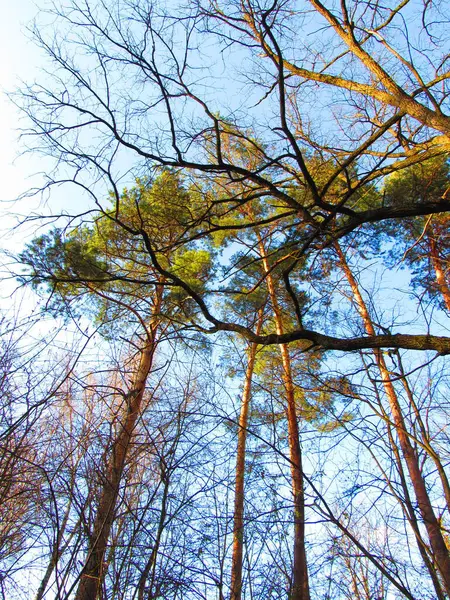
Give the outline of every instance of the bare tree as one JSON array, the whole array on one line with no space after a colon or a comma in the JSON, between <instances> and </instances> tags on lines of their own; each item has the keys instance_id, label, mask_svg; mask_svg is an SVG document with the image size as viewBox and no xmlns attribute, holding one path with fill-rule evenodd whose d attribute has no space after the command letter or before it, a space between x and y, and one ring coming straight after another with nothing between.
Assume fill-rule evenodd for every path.
<instances>
[{"instance_id":1,"label":"bare tree","mask_svg":"<svg viewBox=\"0 0 450 600\"><path fill-rule=\"evenodd\" d=\"M374 353L376 363L379 369L385 392L388 399L391 412L393 425L397 435L402 455L405 460L421 517L426 528L434 560L444 583L445 589L450 593L450 557L443 533L428 493L416 449L411 441L397 394L391 379L388 367L383 355L378 349ZM357 282L350 268L343 252L337 241L334 246L338 257L339 263L351 288L355 305L363 321L365 328L371 336L375 330L370 314L362 296ZM439 583L436 582L437 592L442 596ZM422 544L420 536L417 543ZM430 572L434 573L434 566Z\"/></svg>"},{"instance_id":2,"label":"bare tree","mask_svg":"<svg viewBox=\"0 0 450 600\"><path fill-rule=\"evenodd\" d=\"M448 285L441 227L450 206L447 189L425 196L389 192L397 177L445 160L450 150L448 12L442 3L401 2L387 5L350 0L334 5L311 0L298 4L287 2L195 2L165 9L149 1L70 0L51 9L52 30L34 28L35 38L55 66L55 75L22 91L19 101L31 124L26 132L29 147L56 160L41 189L69 183L92 201L93 219L86 227L87 214L58 215L66 227L41 237L22 259L33 267L30 279L51 285L50 308L61 309L58 292L92 313L100 307L104 332L125 338L134 350L115 393L116 412L95 509L87 528L91 535L77 599L107 596L106 574L113 563L116 595L126 577L126 559L111 549L113 540L133 539L126 525L137 521L117 518L127 462L146 411L146 385L162 333L193 339L200 333L240 334L252 347L279 346L287 421L275 410L251 436L273 452L273 488L286 489L277 460L289 466L295 505L293 571L289 572L289 543L276 547L264 532L265 527L286 541L290 535L287 506L261 507L269 496L264 483L255 484L255 523L242 523L243 450L248 441L247 397L244 397L238 463L233 477L231 456L209 468L200 504L191 510L208 523L208 533L181 536L183 573L190 572L190 586L176 586L172 577L164 594L225 595L228 574L228 547L232 481L237 481L234 526L235 555L231 557L232 595L242 594L245 564L239 534L243 526L258 534L252 549L260 559L257 575L249 578L248 595L273 596L281 579L294 598L309 598L314 587L307 566L305 544L305 484L311 495L311 513L345 538L340 551L357 595L385 594L385 581L410 600L416 598L405 567L396 565L391 552L363 540L352 520L359 499L356 483L334 493L341 476L327 464L307 477L314 453L302 454L292 358L293 348L309 359L316 353L344 352L339 377L316 377L319 394L339 394L374 409L363 426L379 428L386 437L386 464L380 464L383 503L391 511L390 495L405 531L414 533L418 548L408 559L412 571L418 555L431 576L437 598L450 592L450 567L445 525L428 486L439 482L439 503L448 493L446 466L407 380L399 350L430 351L441 357L450 353L450 338L437 323L441 316L418 297L415 308L423 313L414 330L375 321L339 243L382 261L387 225L425 217L424 239L444 305ZM162 594L157 575L174 478L170 456L155 443L155 457L147 463L158 472L160 509L151 549L135 585L137 597ZM259 327L259 320L229 309L229 298L247 299L268 292L274 315ZM356 335L339 304L341 287L332 253L337 253L359 315ZM344 428L359 451L377 461L369 443L347 416L333 415L333 426ZM373 366L359 363L353 374L359 393L349 384L352 358L357 350L376 365L382 382L373 382ZM227 444L205 437L205 454L223 456ZM374 508L377 484L367 484L370 510ZM384 350L389 349L399 373L391 375ZM248 267L259 273L250 286L242 280ZM156 184L159 194L149 210L148 195ZM230 257L231 239L245 260ZM346 439L336 434L336 447L335 462ZM214 433L229 441L224 421ZM422 456L437 473L424 475ZM164 195L157 175L173 185ZM408 412L398 402L401 385ZM357 471L347 464L343 481ZM385 395L389 401L389 412L381 409ZM277 446L283 434L288 444ZM125 333L114 327L124 322ZM146 532L144 521L136 532Z\"/></svg>"},{"instance_id":3,"label":"bare tree","mask_svg":"<svg viewBox=\"0 0 450 600\"><path fill-rule=\"evenodd\" d=\"M41 149L72 169L72 182L99 202L109 186L119 207L120 156L125 153L141 173L158 164L184 170L204 179L201 200L186 221L178 244L216 232L258 227L269 220L291 229L286 241L285 282L289 292L289 278L299 265L297 261L368 223L444 212L450 208L448 198L418 203L408 198L401 206L379 204L368 208L360 194L369 184L392 172L448 151L448 117L446 113L448 76L443 21L433 21L431 6L424 7L421 34L434 43L428 53L404 36L398 49L394 37L398 24L408 19L407 6L365 8L357 1L342 5L336 12L313 0L303 7L289 9L282 4L195 5L176 18L159 11L150 3L119 3L113 7L104 1L72 0L66 10L54 9L65 42L49 41L36 29L37 40L57 65L60 74L52 87L36 86L22 92L22 104L32 123L29 133ZM196 301L202 316L198 324L212 332L223 330L240 333L253 343L288 343L299 339L326 350L351 350L388 347L449 352L448 338L432 334L382 333L347 339L304 326L295 293L290 290L292 306L297 311L297 322L281 335L275 331L257 336L254 331L215 312L207 301L207 296L161 263L150 239L145 240L156 271L171 285L179 286ZM208 40L218 52L223 45L226 56L232 48L257 65L257 73L249 72L251 92L238 113L227 109L225 117L218 116L217 99L210 100L193 74L201 68L201 48ZM246 165L226 152L229 136L238 143L244 139L261 158L256 166ZM234 213L256 196L264 200L265 210L256 223L239 222ZM309 95L317 87L323 91L330 132L322 132ZM310 32L312 17L325 27L328 50L322 55L323 44L316 38L317 48L303 42L302 32ZM337 105L329 90L340 92L337 101L350 125L340 129L340 111L327 110L326 105ZM220 199L208 193L208 182L221 176L223 192ZM247 192L244 198L235 192L236 179L246 183ZM212 68L207 74L212 85L221 85L220 75ZM70 50L72 42L87 63L85 69ZM48 187L62 180L56 173L48 179ZM144 233L137 225L128 232L136 237ZM329 193L338 181L341 188L338 196ZM324 179L321 164L333 165ZM321 158L312 165L308 159L312 152ZM95 144L84 146L84 139L95 140ZM90 186L90 173L98 183ZM302 57L302 66L297 66L297 55Z\"/></svg>"}]
</instances>

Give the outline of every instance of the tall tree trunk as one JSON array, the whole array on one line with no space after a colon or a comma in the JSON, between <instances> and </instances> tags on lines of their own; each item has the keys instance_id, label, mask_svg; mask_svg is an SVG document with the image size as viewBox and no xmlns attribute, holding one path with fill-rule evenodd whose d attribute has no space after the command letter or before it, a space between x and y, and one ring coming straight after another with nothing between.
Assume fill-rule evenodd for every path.
<instances>
[{"instance_id":1,"label":"tall tree trunk","mask_svg":"<svg viewBox=\"0 0 450 600\"><path fill-rule=\"evenodd\" d=\"M283 373L282 377L286 395L287 406L286 410L288 425L288 434L290 453L292 487L294 500L294 538L293 561L293 573L290 596L290 600L310 600L308 572L305 544L305 523L304 484L301 448L300 443L291 362L288 348L286 344L279 344L282 359ZM282 314L278 301L273 279L262 239L258 233L259 249L261 255L270 297L274 313L277 334L281 336L284 332Z\"/></svg>"},{"instance_id":2,"label":"tall tree trunk","mask_svg":"<svg viewBox=\"0 0 450 600\"><path fill-rule=\"evenodd\" d=\"M169 493L170 482L170 478L164 456L162 457L160 466L161 474L160 479L163 484L163 493L160 510L160 513L156 538L149 558L142 572L137 586L138 596L138 600L144 600L146 591L146 583L151 572L152 575L147 598L153 598L156 562L161 542L162 536L166 523L167 509L167 505Z\"/></svg>"},{"instance_id":3,"label":"tall tree trunk","mask_svg":"<svg viewBox=\"0 0 450 600\"><path fill-rule=\"evenodd\" d=\"M390 379L388 369L381 350L374 349L374 356L379 369L385 392L388 399L393 421L398 438L403 457L407 467L421 517L425 526L436 565L448 594L450 594L450 557L440 526L433 509L421 470L417 453L409 438L401 409L395 389ZM374 336L375 332L368 309L359 290L358 284L351 271L339 245L336 241L334 245L343 271L351 288L355 302L364 324L367 334Z\"/></svg>"},{"instance_id":4,"label":"tall tree trunk","mask_svg":"<svg viewBox=\"0 0 450 600\"><path fill-rule=\"evenodd\" d=\"M408 484L401 456L401 451L399 450L397 442L392 433L393 428L389 420L387 420L387 428L390 445L392 449L400 479L402 491L404 497L400 500L401 504L401 508L410 526L414 533L417 546L423 561L430 575L436 594L436 600L445 600L445 596L433 561L429 554L428 548L423 536L413 500L411 499L410 488ZM394 489L392 491L395 497L397 495Z\"/></svg>"},{"instance_id":5,"label":"tall tree trunk","mask_svg":"<svg viewBox=\"0 0 450 600\"><path fill-rule=\"evenodd\" d=\"M145 347L141 351L139 365L133 383L132 388L125 397L126 407L118 426L119 430L113 444L95 517L92 535L90 541L86 562L81 574L75 600L97 600L105 574L104 559L110 533L114 518L119 491L129 446L137 420L141 411L147 378L151 370L157 343L157 332L163 292L163 286L157 285L155 292L155 299Z\"/></svg>"},{"instance_id":6,"label":"tall tree trunk","mask_svg":"<svg viewBox=\"0 0 450 600\"><path fill-rule=\"evenodd\" d=\"M238 436L235 477L234 519L233 530L233 548L231 570L231 581L230 600L241 600L244 527L244 488L246 448L248 419L251 397L252 380L256 358L258 344L251 343L249 347L248 354L248 360L241 403L241 408L238 429ZM258 336L262 328L263 312L261 308L258 318L256 330Z\"/></svg>"},{"instance_id":7,"label":"tall tree trunk","mask_svg":"<svg viewBox=\"0 0 450 600\"><path fill-rule=\"evenodd\" d=\"M431 260L435 274L436 281L438 285L439 290L443 298L446 308L450 313L450 290L445 276L445 272L443 268L442 261L439 254L435 238L434 238L432 232L428 237L429 241L430 251Z\"/></svg>"},{"instance_id":8,"label":"tall tree trunk","mask_svg":"<svg viewBox=\"0 0 450 600\"><path fill-rule=\"evenodd\" d=\"M52 549L49 562L36 594L35 600L42 600L45 594L49 582L67 544L62 546L62 540L66 529L72 506L72 502L70 498L63 519L59 528L56 533L54 545ZM69 539L74 535L70 534Z\"/></svg>"},{"instance_id":9,"label":"tall tree trunk","mask_svg":"<svg viewBox=\"0 0 450 600\"><path fill-rule=\"evenodd\" d=\"M438 452L432 447L432 440L428 431L416 402L408 381L406 377L399 351L397 350L395 353L397 365L401 375L401 383L407 395L409 403L412 406L421 435L421 443L423 448L433 461L440 478L445 498L446 498L447 511L450 513L450 484L443 464Z\"/></svg>"}]
</instances>

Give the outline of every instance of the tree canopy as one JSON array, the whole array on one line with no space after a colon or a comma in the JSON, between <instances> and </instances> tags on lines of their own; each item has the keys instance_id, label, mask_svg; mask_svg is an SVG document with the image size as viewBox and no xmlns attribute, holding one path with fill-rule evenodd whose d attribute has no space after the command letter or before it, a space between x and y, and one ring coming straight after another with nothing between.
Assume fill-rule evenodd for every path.
<instances>
[{"instance_id":1,"label":"tree canopy","mask_svg":"<svg viewBox=\"0 0 450 600\"><path fill-rule=\"evenodd\" d=\"M13 97L26 116L28 148L54 160L40 189L51 194L68 185L89 207L83 211L72 205L48 215L57 227L46 227L16 256L18 280L41 294L41 315L71 331L45 359L22 361L28 355L20 335L3 368L4 391L0 413L7 415L7 426L1 430L0 467L7 483L0 490L0 514L16 509L23 531L8 524L0 529L0 591L22 586L15 574L33 565L36 597L83 600L205 599L370 600L450 598L448 400L448 320L450 309L448 215L450 211L449 8L444 1L403 0L399 2L292 0L159 3L148 0L69 0L49 6L31 31L55 68ZM34 389L24 409L13 407L10 389ZM84 339L79 355L69 350L67 337ZM86 334L79 319L93 325L96 333ZM43 378L27 376L41 371L43 362L49 370ZM34 487L44 500L41 508L31 492Z\"/></svg>"}]
</instances>

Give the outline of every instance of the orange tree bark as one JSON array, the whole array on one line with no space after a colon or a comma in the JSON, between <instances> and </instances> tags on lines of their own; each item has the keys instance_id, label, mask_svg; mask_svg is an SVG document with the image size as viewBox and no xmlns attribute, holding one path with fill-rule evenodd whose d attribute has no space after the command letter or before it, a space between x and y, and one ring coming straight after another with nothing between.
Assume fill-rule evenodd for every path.
<instances>
[{"instance_id":1,"label":"orange tree bark","mask_svg":"<svg viewBox=\"0 0 450 600\"><path fill-rule=\"evenodd\" d=\"M450 313L450 290L445 275L445 270L444 270L441 258L440 258L437 246L436 241L433 236L430 235L429 238L430 254L431 260L435 274L436 281L440 292L443 298L446 308Z\"/></svg>"},{"instance_id":2,"label":"orange tree bark","mask_svg":"<svg viewBox=\"0 0 450 600\"><path fill-rule=\"evenodd\" d=\"M450 484L443 464L439 454L432 445L432 439L425 423L408 382L399 352L395 352L396 356L397 366L401 375L401 383L404 389L411 407L413 408L414 413L421 435L421 445L433 461L440 478L446 502L448 512L450 513Z\"/></svg>"},{"instance_id":3,"label":"orange tree bark","mask_svg":"<svg viewBox=\"0 0 450 600\"><path fill-rule=\"evenodd\" d=\"M113 445L100 495L85 565L82 571L76 594L75 600L95 600L99 597L106 570L104 563L105 554L111 530L114 520L115 510L129 446L142 406L147 379L150 373L157 344L157 334L163 291L163 285L157 285L155 292L155 298L152 317L149 325L146 343L141 352L139 365L130 391L126 396L126 405L119 426L119 431Z\"/></svg>"},{"instance_id":4,"label":"orange tree bark","mask_svg":"<svg viewBox=\"0 0 450 600\"><path fill-rule=\"evenodd\" d=\"M437 518L435 514L426 488L417 453L409 438L401 409L395 389L389 376L389 372L382 353L379 349L374 349L374 355L381 377L390 408L393 422L398 437L399 443L408 471L421 517L425 526L436 567L440 574L446 591L450 595L450 556ZM350 286L359 313L363 321L365 329L369 335L374 336L375 330L367 307L363 299L356 280L337 241L334 245L340 264Z\"/></svg>"},{"instance_id":5,"label":"orange tree bark","mask_svg":"<svg viewBox=\"0 0 450 600\"><path fill-rule=\"evenodd\" d=\"M235 477L234 519L233 534L233 547L231 571L231 583L230 600L241 600L244 526L244 492L245 464L248 418L251 400L252 380L255 364L258 345L253 343L249 345L248 356L248 360L245 377L238 428L238 436ZM263 314L261 309L258 320L256 330L259 335L262 325Z\"/></svg>"},{"instance_id":6,"label":"orange tree bark","mask_svg":"<svg viewBox=\"0 0 450 600\"><path fill-rule=\"evenodd\" d=\"M291 361L287 344L279 344L283 369L283 380L286 396L286 411L288 426L288 435L290 455L292 487L294 499L294 538L293 561L293 573L290 596L290 600L310 600L307 561L305 545L305 517L304 494L304 481L302 463L302 456L299 435ZM258 244L269 292L274 313L277 335L282 336L284 332L282 314L278 301L274 282L262 239L258 233L259 242Z\"/></svg>"}]
</instances>

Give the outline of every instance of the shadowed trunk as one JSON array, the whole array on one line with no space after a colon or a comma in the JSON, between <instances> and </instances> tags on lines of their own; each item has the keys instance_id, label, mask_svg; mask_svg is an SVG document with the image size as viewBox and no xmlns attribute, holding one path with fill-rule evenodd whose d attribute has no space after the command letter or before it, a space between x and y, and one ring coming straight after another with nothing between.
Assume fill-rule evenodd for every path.
<instances>
[{"instance_id":1,"label":"shadowed trunk","mask_svg":"<svg viewBox=\"0 0 450 600\"><path fill-rule=\"evenodd\" d=\"M114 520L116 506L130 442L141 410L147 379L152 367L153 360L157 344L156 336L159 323L159 316L164 288L160 285L156 287L152 318L148 327L148 333L146 345L141 351L140 362L133 383L132 388L125 397L126 405L117 436L114 441L98 505L88 552L85 564L81 574L75 600L96 600L99 595L106 570L104 559L112 525Z\"/></svg>"},{"instance_id":2,"label":"shadowed trunk","mask_svg":"<svg viewBox=\"0 0 450 600\"><path fill-rule=\"evenodd\" d=\"M233 534L233 547L231 571L231 581L230 600L241 600L242 580L243 547L244 533L244 488L246 448L248 417L250 406L251 396L252 380L258 345L253 343L249 345L248 355L248 359L243 390L238 430L238 436L235 477L234 519ZM259 314L256 332L260 333L262 326L263 315L261 309Z\"/></svg>"},{"instance_id":3,"label":"shadowed trunk","mask_svg":"<svg viewBox=\"0 0 450 600\"><path fill-rule=\"evenodd\" d=\"M398 438L403 457L407 467L421 517L425 526L436 566L443 581L446 592L450 595L450 557L440 526L433 509L421 470L417 453L409 438L401 409L395 389L390 379L388 369L382 351L378 349L374 349L373 353L379 369L385 392L389 402L393 422ZM347 263L344 255L337 241L334 246L338 255L340 264L350 285L358 311L363 321L366 332L370 335L375 335L375 330L372 323L369 312L360 292L358 285Z\"/></svg>"},{"instance_id":4,"label":"shadowed trunk","mask_svg":"<svg viewBox=\"0 0 450 600\"><path fill-rule=\"evenodd\" d=\"M282 377L286 395L287 406L286 410L288 425L288 434L290 454L292 489L294 500L294 537L293 560L293 572L290 595L290 600L309 600L310 596L309 591L308 572L305 545L305 518L304 495L304 482L302 464L302 458L296 409L294 388L289 350L287 344L279 344L282 359L283 373ZM278 301L272 275L262 240L259 236L259 250L261 254L268 288L273 308L277 334L281 336L284 332L282 314Z\"/></svg>"},{"instance_id":5,"label":"shadowed trunk","mask_svg":"<svg viewBox=\"0 0 450 600\"><path fill-rule=\"evenodd\" d=\"M450 313L450 291L445 275L445 271L443 267L442 260L439 256L437 245L435 239L431 236L429 236L430 254L433 267L435 273L436 281L438 285L439 290L443 298L446 308Z\"/></svg>"}]
</instances>

